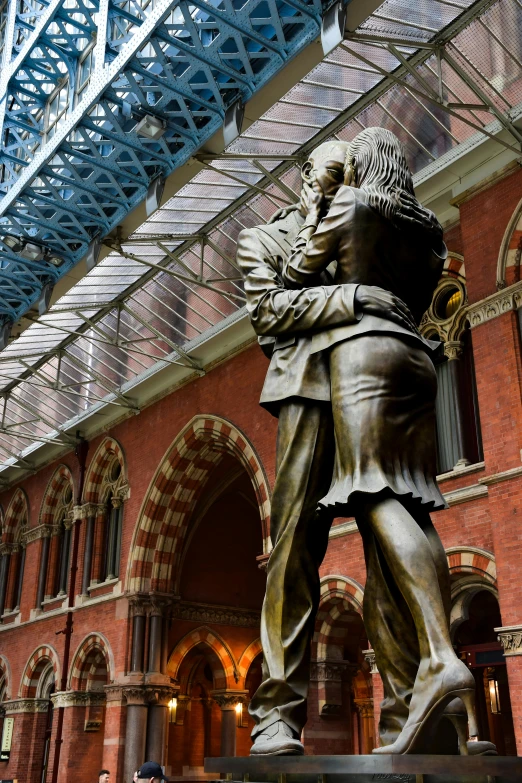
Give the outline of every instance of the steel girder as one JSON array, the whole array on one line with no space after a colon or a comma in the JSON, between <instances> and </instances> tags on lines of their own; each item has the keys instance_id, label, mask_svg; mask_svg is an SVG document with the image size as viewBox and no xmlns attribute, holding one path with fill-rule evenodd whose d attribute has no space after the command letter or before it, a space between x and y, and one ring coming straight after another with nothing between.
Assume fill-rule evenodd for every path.
<instances>
[{"instance_id":1,"label":"steel girder","mask_svg":"<svg viewBox=\"0 0 522 783\"><path fill-rule=\"evenodd\" d=\"M144 197L153 178L167 175L186 162L223 124L226 109L239 100L246 102L297 53L318 35L326 0L162 0L144 7L134 0L53 0L46 6L38 3L39 14L17 15L15 27L28 35L19 53L11 62L7 52L0 82L0 162L3 172L0 212L0 318L16 321L39 300L42 287L64 275L84 256L92 239L105 237ZM70 110L51 139L45 140L46 107L50 96L66 84ZM23 258L2 240L10 235L40 245L48 256L64 259L58 268L43 259L36 263ZM77 65L95 38L94 65L88 86L74 107ZM136 134L136 125L146 114L161 118L167 129L157 141Z\"/></svg>"}]
</instances>

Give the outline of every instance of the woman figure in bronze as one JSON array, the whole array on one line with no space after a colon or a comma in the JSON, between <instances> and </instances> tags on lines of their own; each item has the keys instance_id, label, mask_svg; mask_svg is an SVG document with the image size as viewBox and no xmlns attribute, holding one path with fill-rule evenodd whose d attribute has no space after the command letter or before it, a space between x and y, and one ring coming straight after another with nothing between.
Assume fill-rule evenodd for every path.
<instances>
[{"instance_id":1,"label":"woman figure in bronze","mask_svg":"<svg viewBox=\"0 0 522 783\"><path fill-rule=\"evenodd\" d=\"M401 325L365 311L357 323L313 335L313 351L328 351L336 445L336 461L330 490L319 504L339 516L355 516L364 543L368 577L365 593L365 622L385 688L379 753L410 753L418 750L451 701L459 697L466 707L471 735L476 735L473 675L454 653L448 630L449 572L443 548L428 512L446 507L436 481L435 419L436 375L430 354L434 346L421 336L416 326L430 303L446 257L441 228L433 214L415 202L419 220L403 217L400 205L415 199L412 179L401 143L391 131L373 127L360 133L351 144L344 167L338 167L341 186L326 214L321 189L311 182L308 216L296 239L283 273L287 287L309 287L333 259L337 261L336 283L355 283L387 289L407 305L416 323ZM468 752L463 740L460 752Z\"/></svg>"}]
</instances>

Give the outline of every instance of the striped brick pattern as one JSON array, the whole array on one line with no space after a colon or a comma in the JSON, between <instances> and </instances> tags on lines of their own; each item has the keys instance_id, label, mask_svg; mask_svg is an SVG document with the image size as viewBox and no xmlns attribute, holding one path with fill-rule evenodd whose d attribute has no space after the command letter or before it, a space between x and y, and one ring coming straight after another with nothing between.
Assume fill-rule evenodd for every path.
<instances>
[{"instance_id":1,"label":"striped brick pattern","mask_svg":"<svg viewBox=\"0 0 522 783\"><path fill-rule=\"evenodd\" d=\"M21 526L27 523L28 517L28 507L27 496L19 487L15 492L10 502L6 512L3 528L2 542L15 542L17 538Z\"/></svg>"},{"instance_id":2,"label":"striped brick pattern","mask_svg":"<svg viewBox=\"0 0 522 783\"><path fill-rule=\"evenodd\" d=\"M56 469L47 486L41 508L39 524L51 525L55 523L55 515L56 509L60 502L65 488L68 484L73 490L73 497L74 495L73 480L71 472L66 465L61 465Z\"/></svg>"},{"instance_id":3,"label":"striped brick pattern","mask_svg":"<svg viewBox=\"0 0 522 783\"><path fill-rule=\"evenodd\" d=\"M312 657L318 660L329 658L343 659L344 642L349 622L349 615L355 611L362 616L362 606L364 594L362 586L354 580L338 576L326 576L321 581L320 605L316 620L316 629L313 637L312 648Z\"/></svg>"},{"instance_id":4,"label":"striped brick pattern","mask_svg":"<svg viewBox=\"0 0 522 783\"><path fill-rule=\"evenodd\" d=\"M239 661L238 667L240 679L240 687L246 690L246 680L251 664L258 655L262 653L262 647L260 638L258 638L249 645L243 653Z\"/></svg>"},{"instance_id":5,"label":"striped brick pattern","mask_svg":"<svg viewBox=\"0 0 522 783\"><path fill-rule=\"evenodd\" d=\"M10 667L6 658L2 655L0 655L0 702L8 700L11 698L11 686Z\"/></svg>"},{"instance_id":6,"label":"striped brick pattern","mask_svg":"<svg viewBox=\"0 0 522 783\"><path fill-rule=\"evenodd\" d=\"M102 442L95 453L89 465L85 482L85 486L83 496L83 502L90 503L100 503L104 501L102 486L106 470L116 456L120 463L122 470L122 475L125 471L125 462L122 448L115 439L107 437Z\"/></svg>"},{"instance_id":7,"label":"striped brick pattern","mask_svg":"<svg viewBox=\"0 0 522 783\"><path fill-rule=\"evenodd\" d=\"M39 679L43 671L51 661L53 666L55 678L55 682L58 687L59 681L59 663L57 653L51 646L42 645L35 650L27 663L21 680L20 691L20 697L25 698L35 698Z\"/></svg>"},{"instance_id":8,"label":"striped brick pattern","mask_svg":"<svg viewBox=\"0 0 522 783\"><path fill-rule=\"evenodd\" d=\"M129 581L127 589L133 592L154 590L166 592L173 588L173 577L177 572L184 539L191 513L210 473L220 461L226 452L240 461L250 476L257 499L265 543L268 539L270 504L268 485L260 462L251 445L243 434L229 422L215 416L197 416L185 427L167 453L151 484L142 508L132 550Z\"/></svg>"},{"instance_id":9,"label":"striped brick pattern","mask_svg":"<svg viewBox=\"0 0 522 783\"><path fill-rule=\"evenodd\" d=\"M236 686L237 668L232 652L215 631L213 631L207 627L201 627L188 633L176 646L169 660L167 670L170 677L180 682L182 689L188 685L187 680L189 672L184 673L182 670L184 662L189 654L195 649L204 653L212 669L215 689L220 689Z\"/></svg>"},{"instance_id":10,"label":"striped brick pattern","mask_svg":"<svg viewBox=\"0 0 522 783\"><path fill-rule=\"evenodd\" d=\"M463 257L450 251L447 258L444 263L443 276L450 277L454 277L460 279L464 284L466 280L465 265Z\"/></svg>"},{"instance_id":11,"label":"striped brick pattern","mask_svg":"<svg viewBox=\"0 0 522 783\"><path fill-rule=\"evenodd\" d=\"M447 550L447 555L450 572L451 575L458 574L476 574L481 576L492 584L496 584L496 565L494 555L484 550L463 547L461 548L454 548Z\"/></svg>"},{"instance_id":12,"label":"striped brick pattern","mask_svg":"<svg viewBox=\"0 0 522 783\"><path fill-rule=\"evenodd\" d=\"M96 634L91 634L81 644L74 657L71 669L69 689L75 691L101 691L108 681L109 661L109 655L105 639Z\"/></svg>"}]
</instances>

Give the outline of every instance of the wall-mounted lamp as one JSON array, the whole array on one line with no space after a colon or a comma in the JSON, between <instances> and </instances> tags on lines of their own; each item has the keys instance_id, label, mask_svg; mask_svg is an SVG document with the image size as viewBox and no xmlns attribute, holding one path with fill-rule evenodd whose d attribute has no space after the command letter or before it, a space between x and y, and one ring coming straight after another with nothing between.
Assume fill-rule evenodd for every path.
<instances>
[{"instance_id":1,"label":"wall-mounted lamp","mask_svg":"<svg viewBox=\"0 0 522 783\"><path fill-rule=\"evenodd\" d=\"M177 705L177 700L176 698L172 698L168 703L169 717L169 723L175 723L176 721Z\"/></svg>"},{"instance_id":2,"label":"wall-mounted lamp","mask_svg":"<svg viewBox=\"0 0 522 783\"><path fill-rule=\"evenodd\" d=\"M235 709L236 714L237 718L237 726L240 727L242 726L243 712L243 704L240 702L236 704Z\"/></svg>"},{"instance_id":3,"label":"wall-mounted lamp","mask_svg":"<svg viewBox=\"0 0 522 783\"><path fill-rule=\"evenodd\" d=\"M498 682L494 673L488 676L488 681L490 702L491 710L492 714L500 714L501 710L500 706L500 702Z\"/></svg>"}]
</instances>

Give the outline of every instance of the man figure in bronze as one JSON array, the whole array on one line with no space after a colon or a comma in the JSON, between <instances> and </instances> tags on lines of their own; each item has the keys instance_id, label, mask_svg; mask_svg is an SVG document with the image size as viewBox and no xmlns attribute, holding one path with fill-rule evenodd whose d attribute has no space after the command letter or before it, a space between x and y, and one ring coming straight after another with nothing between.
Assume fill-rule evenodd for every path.
<instances>
[{"instance_id":1,"label":"man figure in bronze","mask_svg":"<svg viewBox=\"0 0 522 783\"><path fill-rule=\"evenodd\" d=\"M318 506L334 516L354 516L363 537L367 566L367 584L365 594L365 622L385 688L383 744L375 753L417 753L438 724L446 707L458 697L467 710L471 735L477 735L474 708L475 685L473 675L454 653L448 627L449 574L444 551L428 511L446 507L435 478L435 413L436 375L429 355L431 348L411 323L398 324L386 317L364 314L360 321L313 334L312 355L328 356L336 447L334 472L330 488ZM417 217L413 220L401 214L401 201L414 199L412 179L400 141L391 132L375 127L361 132L351 144L344 171L344 184L329 204L315 182L307 215L284 265L284 283L295 288L310 285L334 258L337 262L336 283L378 285L390 291L406 303L418 323L429 304L439 278L446 252L441 230L432 214L417 204ZM406 657L416 670L413 689L411 673L403 665ZM410 651L399 650L400 641L412 644ZM461 736L461 753L468 753L465 736Z\"/></svg>"},{"instance_id":2,"label":"man figure in bronze","mask_svg":"<svg viewBox=\"0 0 522 783\"><path fill-rule=\"evenodd\" d=\"M273 351L260 403L278 417L277 474L272 498L271 521L272 551L268 566L267 585L261 623L261 635L264 654L264 680L250 703L250 712L255 720L253 755L303 754L300 735L306 720L306 702L309 680L310 645L319 598L319 567L326 551L332 516L331 511L317 512L318 502L326 493L331 481L334 459L334 447L328 358L320 354L311 355L313 333L354 323L364 314L385 318L406 328L414 328L408 310L396 296L376 287L352 284L331 285L331 279L325 272L315 277L311 288L299 291L285 290L281 282L283 265L309 212L314 183L320 188L327 206L343 182L347 145L339 141L318 146L303 167L303 188L299 208L290 211L269 225L243 231L238 240L237 261L244 277L248 308L253 326L266 345L266 336L272 337Z\"/></svg>"}]
</instances>

